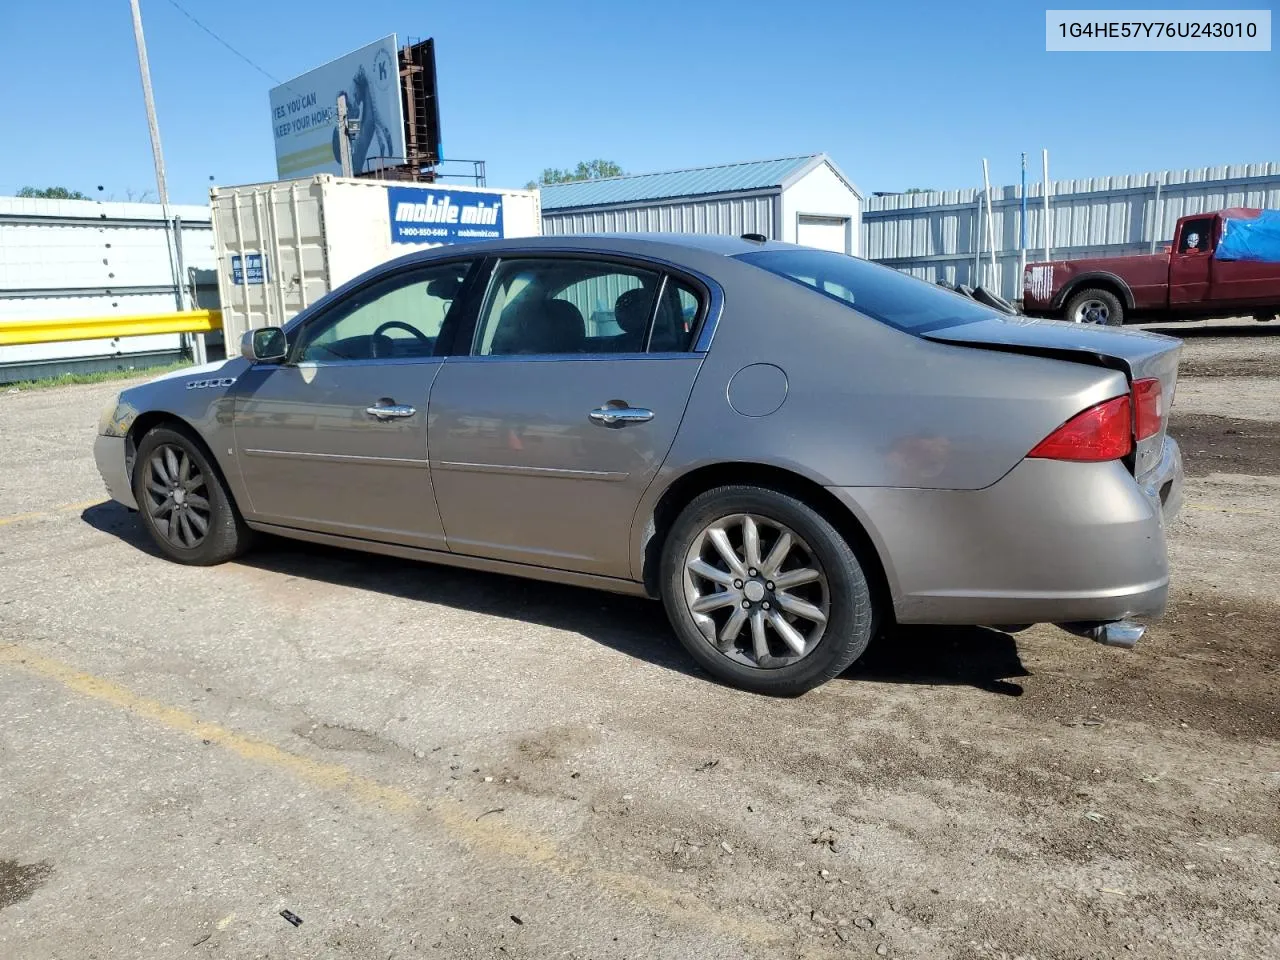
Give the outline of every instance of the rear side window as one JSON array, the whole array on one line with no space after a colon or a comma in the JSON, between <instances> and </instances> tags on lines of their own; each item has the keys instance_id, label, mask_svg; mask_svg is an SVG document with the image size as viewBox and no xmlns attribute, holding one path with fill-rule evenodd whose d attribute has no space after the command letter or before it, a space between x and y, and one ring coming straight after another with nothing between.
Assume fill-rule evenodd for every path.
<instances>
[{"instance_id":1,"label":"rear side window","mask_svg":"<svg viewBox=\"0 0 1280 960\"><path fill-rule=\"evenodd\" d=\"M660 287L661 275L655 271L597 260L577 260L566 258L530 259L501 260L495 268L487 301L481 312L473 352L479 356L643 353L649 322Z\"/></svg>"},{"instance_id":2,"label":"rear side window","mask_svg":"<svg viewBox=\"0 0 1280 960\"><path fill-rule=\"evenodd\" d=\"M689 351L702 304L696 292L682 280L644 267L595 259L555 258L515 258L500 261L495 267L476 331L472 352L477 356L668 353Z\"/></svg>"},{"instance_id":3,"label":"rear side window","mask_svg":"<svg viewBox=\"0 0 1280 960\"><path fill-rule=\"evenodd\" d=\"M965 297L886 267L838 253L808 249L760 251L737 255L738 259L807 287L896 329L918 334L941 328L1002 316Z\"/></svg>"},{"instance_id":4,"label":"rear side window","mask_svg":"<svg viewBox=\"0 0 1280 960\"><path fill-rule=\"evenodd\" d=\"M649 352L686 352L692 349L692 340L697 322L700 303L698 296L687 284L670 274L666 279L656 310L648 348Z\"/></svg>"}]
</instances>

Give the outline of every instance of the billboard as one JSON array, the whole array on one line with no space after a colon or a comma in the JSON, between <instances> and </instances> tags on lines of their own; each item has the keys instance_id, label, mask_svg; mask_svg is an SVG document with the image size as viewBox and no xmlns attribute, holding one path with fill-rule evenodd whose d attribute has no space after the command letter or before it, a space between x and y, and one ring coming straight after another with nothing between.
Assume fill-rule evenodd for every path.
<instances>
[{"instance_id":1,"label":"billboard","mask_svg":"<svg viewBox=\"0 0 1280 960\"><path fill-rule=\"evenodd\" d=\"M404 102L406 117L407 155L411 166L437 164L443 157L440 127L440 114L433 38L407 47L405 51L407 77L410 82L406 85Z\"/></svg>"},{"instance_id":2,"label":"billboard","mask_svg":"<svg viewBox=\"0 0 1280 960\"><path fill-rule=\"evenodd\" d=\"M503 219L503 195L500 191L452 190L446 187L387 186L387 193L392 243L449 243L469 240L500 239L505 237Z\"/></svg>"},{"instance_id":3,"label":"billboard","mask_svg":"<svg viewBox=\"0 0 1280 960\"><path fill-rule=\"evenodd\" d=\"M358 122L358 134L351 141L352 172L358 173L404 162L406 151L396 35L391 35L271 89L270 98L278 178L285 179L320 173L341 174L338 134L336 126L336 104L339 93L346 93L349 119Z\"/></svg>"}]
</instances>

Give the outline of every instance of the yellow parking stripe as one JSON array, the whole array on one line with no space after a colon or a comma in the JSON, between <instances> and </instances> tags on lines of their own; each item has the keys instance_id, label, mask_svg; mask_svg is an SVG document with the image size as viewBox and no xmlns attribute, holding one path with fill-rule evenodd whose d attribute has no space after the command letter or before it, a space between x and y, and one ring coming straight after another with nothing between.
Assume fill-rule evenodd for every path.
<instances>
[{"instance_id":1,"label":"yellow parking stripe","mask_svg":"<svg viewBox=\"0 0 1280 960\"><path fill-rule=\"evenodd\" d=\"M0 526L31 520L44 519L63 513L81 511L106 502L100 498L91 500L54 507L44 511L38 511L4 517L0 517Z\"/></svg>"},{"instance_id":2,"label":"yellow parking stripe","mask_svg":"<svg viewBox=\"0 0 1280 960\"><path fill-rule=\"evenodd\" d=\"M323 763L282 750L268 743L239 735L216 724L203 721L183 711L140 696L108 680L78 671L70 666L13 645L2 645L0 649L0 664L14 665L57 681L73 691L160 723L174 730L217 744L246 759L285 769L302 779L322 787L343 790L365 801L381 804L394 809L408 809L417 803L409 795L358 776L340 765Z\"/></svg>"},{"instance_id":3,"label":"yellow parking stripe","mask_svg":"<svg viewBox=\"0 0 1280 960\"><path fill-rule=\"evenodd\" d=\"M338 764L317 761L262 740L243 735L156 700L144 697L110 680L98 677L19 645L0 643L0 667L13 667L59 683L75 693L128 712L176 731L217 745L246 760L287 773L312 785L346 794L357 801L401 814L430 817L455 839L474 849L492 852L540 866L562 876L581 878L614 896L675 921L757 946L777 945L789 939L788 931L753 918L727 916L688 893L671 889L645 877L596 868L557 849L552 842L498 816L477 818L476 812L457 800L441 798L430 806L401 788L380 783ZM827 955L819 946L810 956Z\"/></svg>"}]
</instances>

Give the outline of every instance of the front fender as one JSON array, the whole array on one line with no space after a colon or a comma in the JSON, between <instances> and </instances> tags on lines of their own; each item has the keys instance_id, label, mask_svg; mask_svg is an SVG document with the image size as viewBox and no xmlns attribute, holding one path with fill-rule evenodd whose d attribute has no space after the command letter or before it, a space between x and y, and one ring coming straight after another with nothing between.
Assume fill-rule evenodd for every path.
<instances>
[{"instance_id":1,"label":"front fender","mask_svg":"<svg viewBox=\"0 0 1280 960\"><path fill-rule=\"evenodd\" d=\"M175 371L121 392L116 409L127 408L133 414L125 435L126 459L131 474L133 453L143 434L155 424L166 421L181 423L200 438L228 483L237 502L243 502L239 471L234 465L233 421L235 384L240 376L251 365L247 360L238 357L228 360Z\"/></svg>"}]
</instances>

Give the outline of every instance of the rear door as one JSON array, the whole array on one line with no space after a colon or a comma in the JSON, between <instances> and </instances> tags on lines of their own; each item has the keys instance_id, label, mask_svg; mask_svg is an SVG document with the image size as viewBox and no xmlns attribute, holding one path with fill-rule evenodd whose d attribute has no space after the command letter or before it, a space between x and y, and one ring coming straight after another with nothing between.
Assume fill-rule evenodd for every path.
<instances>
[{"instance_id":1,"label":"rear door","mask_svg":"<svg viewBox=\"0 0 1280 960\"><path fill-rule=\"evenodd\" d=\"M1169 301L1171 309L1188 309L1207 301L1210 295L1211 268L1216 218L1211 216L1183 221L1178 235L1175 239L1169 262Z\"/></svg>"},{"instance_id":2,"label":"rear door","mask_svg":"<svg viewBox=\"0 0 1280 960\"><path fill-rule=\"evenodd\" d=\"M461 261L401 270L351 292L291 333L291 358L284 364L255 364L235 384L234 436L237 460L255 518L278 525L444 550L446 545L431 486L427 453L427 399L443 360L434 347L443 322L460 296L473 263Z\"/></svg>"},{"instance_id":3,"label":"rear door","mask_svg":"<svg viewBox=\"0 0 1280 960\"><path fill-rule=\"evenodd\" d=\"M637 505L673 442L703 357L690 344L699 318L706 311L707 293L697 282L672 276L653 266L599 258L542 256L505 258L495 263L472 337L443 366L431 390L428 438L436 497L451 551L612 577L630 578L629 533Z\"/></svg>"}]
</instances>

